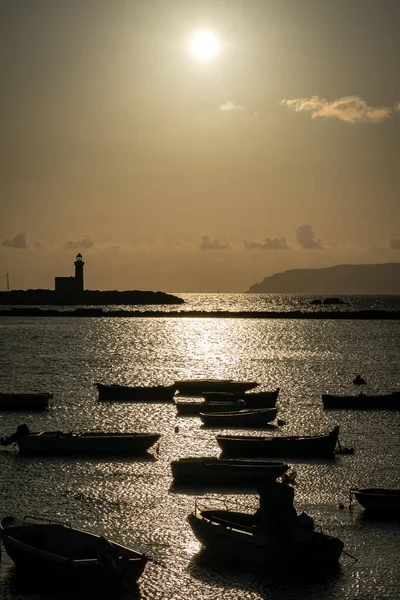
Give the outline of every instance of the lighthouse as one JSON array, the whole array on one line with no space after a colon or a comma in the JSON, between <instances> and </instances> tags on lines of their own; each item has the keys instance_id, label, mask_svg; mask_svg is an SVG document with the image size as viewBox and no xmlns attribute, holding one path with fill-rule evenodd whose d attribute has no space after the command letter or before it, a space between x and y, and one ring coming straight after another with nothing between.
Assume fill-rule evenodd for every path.
<instances>
[{"instance_id":1,"label":"lighthouse","mask_svg":"<svg viewBox=\"0 0 400 600\"><path fill-rule=\"evenodd\" d=\"M84 263L82 257L82 256L79 252L76 257L76 259L74 263L75 267L75 281L76 291L84 291L84 287L83 270Z\"/></svg>"},{"instance_id":2,"label":"lighthouse","mask_svg":"<svg viewBox=\"0 0 400 600\"><path fill-rule=\"evenodd\" d=\"M84 290L83 268L84 264L81 253L77 253L76 259L74 263L75 267L75 277L55 277L55 291L62 292L83 292Z\"/></svg>"}]
</instances>

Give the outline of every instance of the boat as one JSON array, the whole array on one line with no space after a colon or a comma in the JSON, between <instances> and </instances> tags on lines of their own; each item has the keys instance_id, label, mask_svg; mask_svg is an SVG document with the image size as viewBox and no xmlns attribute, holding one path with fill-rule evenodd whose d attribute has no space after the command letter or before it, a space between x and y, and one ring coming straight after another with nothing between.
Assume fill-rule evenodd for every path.
<instances>
[{"instance_id":1,"label":"boat","mask_svg":"<svg viewBox=\"0 0 400 600\"><path fill-rule=\"evenodd\" d=\"M97 387L99 394L99 400L138 402L172 402L175 392L175 385L161 386L124 386L115 384L105 385L96 382L95 386Z\"/></svg>"},{"instance_id":2,"label":"boat","mask_svg":"<svg viewBox=\"0 0 400 600\"><path fill-rule=\"evenodd\" d=\"M306 528L300 524L294 526L287 532L281 534L268 536L259 531L256 525L254 515L226 510L200 510L197 504L194 511L188 517L188 521L197 540L205 547L208 552L220 557L232 559L240 565L248 565L252 567L260 567L264 569L298 569L302 571L307 568L313 569L334 567L338 562L344 547L343 543L340 539Z\"/></svg>"},{"instance_id":3,"label":"boat","mask_svg":"<svg viewBox=\"0 0 400 600\"><path fill-rule=\"evenodd\" d=\"M0 393L0 410L8 411L19 410L29 411L32 410L44 410L49 408L50 401L53 397L53 393Z\"/></svg>"},{"instance_id":4,"label":"boat","mask_svg":"<svg viewBox=\"0 0 400 600\"><path fill-rule=\"evenodd\" d=\"M151 447L160 438L160 434L152 433L129 433L93 431L89 432L68 432L56 431L30 432L28 427L24 424L19 426L14 434L1 440L1 444L6 446L17 442L20 454L45 454L49 455L66 454L124 455L135 455L143 453Z\"/></svg>"},{"instance_id":5,"label":"boat","mask_svg":"<svg viewBox=\"0 0 400 600\"><path fill-rule=\"evenodd\" d=\"M205 392L217 392L242 393L258 386L257 382L238 381L227 379L189 379L187 380L181 380L175 381L175 389L182 395L201 395Z\"/></svg>"},{"instance_id":6,"label":"boat","mask_svg":"<svg viewBox=\"0 0 400 600\"><path fill-rule=\"evenodd\" d=\"M339 426L336 426L332 431L326 434L322 434L305 436L282 436L268 437L256 436L216 435L217 442L221 449L223 456L255 456L264 457L275 456L284 457L288 456L313 457L324 457L333 456L335 448L338 443Z\"/></svg>"},{"instance_id":7,"label":"boat","mask_svg":"<svg viewBox=\"0 0 400 600\"><path fill-rule=\"evenodd\" d=\"M222 412L200 413L200 419L205 426L212 427L263 427L274 420L277 414L277 408L268 408L266 409L243 410L228 412Z\"/></svg>"},{"instance_id":8,"label":"boat","mask_svg":"<svg viewBox=\"0 0 400 600\"><path fill-rule=\"evenodd\" d=\"M276 402L279 394L280 388L274 389L276 390L268 391L237 393L232 394L221 392L205 392L203 395L206 401L210 401L227 402L242 399L246 404L247 408L251 409L260 408L272 408L276 406Z\"/></svg>"},{"instance_id":9,"label":"boat","mask_svg":"<svg viewBox=\"0 0 400 600\"><path fill-rule=\"evenodd\" d=\"M218 412L235 411L243 409L247 407L246 403L242 400L235 400L226 402L202 401L175 401L178 416L192 416L199 415L200 412Z\"/></svg>"},{"instance_id":10,"label":"boat","mask_svg":"<svg viewBox=\"0 0 400 600\"><path fill-rule=\"evenodd\" d=\"M149 558L144 554L116 543L96 534L75 529L71 525L48 519L29 517L19 518L12 516L2 518L0 525L0 536L6 551L18 568L43 573L44 578L55 577L62 577L67 580L71 578L99 583L123 584L139 580Z\"/></svg>"},{"instance_id":11,"label":"boat","mask_svg":"<svg viewBox=\"0 0 400 600\"><path fill-rule=\"evenodd\" d=\"M350 497L354 496L363 507L369 512L379 513L383 516L387 515L387 514L400 516L400 489L374 488L350 488Z\"/></svg>"},{"instance_id":12,"label":"boat","mask_svg":"<svg viewBox=\"0 0 400 600\"><path fill-rule=\"evenodd\" d=\"M197 484L201 485L208 482L219 485L233 484L236 486L244 486L248 485L253 486L268 481L274 480L283 475L289 469L289 465L282 462L274 462L262 460L236 459L223 459L215 457L189 457L171 461L171 468L173 477L176 483L184 483Z\"/></svg>"},{"instance_id":13,"label":"boat","mask_svg":"<svg viewBox=\"0 0 400 600\"><path fill-rule=\"evenodd\" d=\"M400 410L400 392L393 392L389 394L375 395L367 395L362 393L357 395L351 395L345 396L325 394L322 395L322 400L324 408L355 409L365 409Z\"/></svg>"}]
</instances>

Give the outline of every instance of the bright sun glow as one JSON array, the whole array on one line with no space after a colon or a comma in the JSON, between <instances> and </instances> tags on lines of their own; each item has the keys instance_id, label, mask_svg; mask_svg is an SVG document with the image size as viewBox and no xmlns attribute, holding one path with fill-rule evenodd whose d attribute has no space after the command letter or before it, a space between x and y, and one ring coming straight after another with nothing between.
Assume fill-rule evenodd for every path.
<instances>
[{"instance_id":1,"label":"bright sun glow","mask_svg":"<svg viewBox=\"0 0 400 600\"><path fill-rule=\"evenodd\" d=\"M190 43L190 49L192 53L197 59L202 60L208 60L214 57L218 53L219 47L219 41L211 32L207 31L200 31L195 34Z\"/></svg>"}]
</instances>

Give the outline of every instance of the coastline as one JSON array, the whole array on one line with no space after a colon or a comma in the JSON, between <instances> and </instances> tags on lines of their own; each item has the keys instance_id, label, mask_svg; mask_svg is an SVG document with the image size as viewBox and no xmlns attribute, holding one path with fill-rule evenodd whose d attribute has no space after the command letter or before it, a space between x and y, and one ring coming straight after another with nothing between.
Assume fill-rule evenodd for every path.
<instances>
[{"instance_id":1,"label":"coastline","mask_svg":"<svg viewBox=\"0 0 400 600\"><path fill-rule=\"evenodd\" d=\"M364 320L400 320L400 311L372 310L344 311L284 311L280 312L274 311L151 311L137 311L115 310L106 311L100 308L80 308L72 310L30 308L13 308L0 311L0 317L93 317L102 318L106 317L143 318L223 318L250 319L327 319Z\"/></svg>"}]
</instances>

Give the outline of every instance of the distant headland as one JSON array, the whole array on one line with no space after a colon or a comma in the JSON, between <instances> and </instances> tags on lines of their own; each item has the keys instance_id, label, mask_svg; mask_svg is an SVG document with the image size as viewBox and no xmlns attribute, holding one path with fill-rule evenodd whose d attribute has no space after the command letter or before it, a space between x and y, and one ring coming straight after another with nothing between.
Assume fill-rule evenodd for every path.
<instances>
[{"instance_id":1,"label":"distant headland","mask_svg":"<svg viewBox=\"0 0 400 600\"><path fill-rule=\"evenodd\" d=\"M317 269L298 269L290 270L264 278L262 282L252 285L248 291L250 293L270 293L320 295L400 295L400 263L385 263L381 264L341 265Z\"/></svg>"},{"instance_id":2,"label":"distant headland","mask_svg":"<svg viewBox=\"0 0 400 600\"><path fill-rule=\"evenodd\" d=\"M0 291L0 305L36 305L59 306L128 305L151 305L184 304L184 300L176 296L159 291L155 292L135 290L125 291L109 290L105 291L95 290L85 290L83 272L84 263L81 254L77 254L75 262L75 276L69 277L55 277L55 290L42 289L14 290Z\"/></svg>"}]
</instances>

